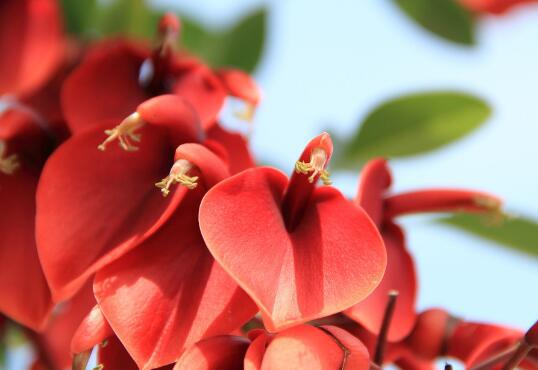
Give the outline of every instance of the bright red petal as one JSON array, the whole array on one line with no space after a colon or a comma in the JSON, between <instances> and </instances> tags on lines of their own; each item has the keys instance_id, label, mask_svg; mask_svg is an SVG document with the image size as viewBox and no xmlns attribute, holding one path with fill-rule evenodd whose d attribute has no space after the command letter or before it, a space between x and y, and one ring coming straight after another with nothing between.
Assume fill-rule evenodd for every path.
<instances>
[{"instance_id":1,"label":"bright red petal","mask_svg":"<svg viewBox=\"0 0 538 370\"><path fill-rule=\"evenodd\" d=\"M528 4L537 3L537 0L459 0L462 4L471 10L480 13L490 13L500 15L507 12L513 8L521 5Z\"/></svg>"},{"instance_id":2,"label":"bright red petal","mask_svg":"<svg viewBox=\"0 0 538 370\"><path fill-rule=\"evenodd\" d=\"M2 217L0 217L0 311L16 321L35 330L39 330L43 328L52 307L52 303L49 289L39 262L34 234L35 222L35 193L37 185L37 175L30 173L26 167L20 167L13 175L0 174L0 203L2 207Z\"/></svg>"},{"instance_id":3,"label":"bright red petal","mask_svg":"<svg viewBox=\"0 0 538 370\"><path fill-rule=\"evenodd\" d=\"M0 94L9 93L20 95L28 94L41 86L52 74L61 60L63 51L63 41L61 17L56 0L3 0L0 4L0 49L3 55L0 59Z\"/></svg>"},{"instance_id":4,"label":"bright red petal","mask_svg":"<svg viewBox=\"0 0 538 370\"><path fill-rule=\"evenodd\" d=\"M71 352L75 354L87 351L93 348L94 346L103 342L108 338L114 335L112 329L106 320L99 306L96 304L81 322L73 336L71 343Z\"/></svg>"},{"instance_id":5,"label":"bright red petal","mask_svg":"<svg viewBox=\"0 0 538 370\"><path fill-rule=\"evenodd\" d=\"M392 182L391 174L385 159L375 159L366 164L362 171L357 195L354 202L365 210L366 212L372 219L376 225L380 226L384 215L383 211L385 194Z\"/></svg>"},{"instance_id":6,"label":"bright red petal","mask_svg":"<svg viewBox=\"0 0 538 370\"><path fill-rule=\"evenodd\" d=\"M402 230L394 224L385 224L381 230L387 253L387 267L381 283L367 298L344 312L345 314L358 322L371 332L378 335L384 315L389 293L393 289L399 292L391 324L387 336L388 341L399 341L409 334L413 327L416 318L415 309L417 284L414 263L412 258L405 246L404 236Z\"/></svg>"},{"instance_id":7,"label":"bright red petal","mask_svg":"<svg viewBox=\"0 0 538 370\"><path fill-rule=\"evenodd\" d=\"M204 239L213 255L217 260L257 303L265 317L269 330L277 330L338 312L355 304L368 295L380 282L386 263L386 256L382 241L375 227L367 216L349 202L334 188L327 187L315 189L300 222L291 234L286 230L280 208L284 190L288 182L285 174L270 168L258 168L245 171L218 184L207 193L200 207L200 225Z\"/></svg>"},{"instance_id":8,"label":"bright red petal","mask_svg":"<svg viewBox=\"0 0 538 370\"><path fill-rule=\"evenodd\" d=\"M185 349L202 339L210 336L226 334L241 326L255 314L256 308L248 297L214 260L207 250L199 231L196 217L199 203L204 191L201 185L187 195L170 220L156 233L144 243L114 263L98 272L94 284L94 289L101 308L116 333L141 368L153 368L170 363L177 359Z\"/></svg>"},{"instance_id":9,"label":"bright red petal","mask_svg":"<svg viewBox=\"0 0 538 370\"><path fill-rule=\"evenodd\" d=\"M229 95L239 98L253 105L257 105L261 98L261 93L256 83L249 74L241 70L233 69L221 69L216 73L221 80L227 90Z\"/></svg>"},{"instance_id":10,"label":"bright red petal","mask_svg":"<svg viewBox=\"0 0 538 370\"><path fill-rule=\"evenodd\" d=\"M216 336L197 343L186 351L173 368L173 370L243 370L243 359L250 342L246 338L233 336Z\"/></svg>"},{"instance_id":11,"label":"bright red petal","mask_svg":"<svg viewBox=\"0 0 538 370\"><path fill-rule=\"evenodd\" d=\"M231 174L235 174L247 169L255 166L255 161L249 149L248 141L240 134L227 131L219 125L217 123L207 131L207 138L216 141L225 148L228 155L229 168Z\"/></svg>"},{"instance_id":12,"label":"bright red petal","mask_svg":"<svg viewBox=\"0 0 538 370\"><path fill-rule=\"evenodd\" d=\"M73 295L96 270L122 255L148 237L168 219L186 191L184 187L178 187L173 196L164 199L154 185L171 168L173 148L166 137L160 130L147 126L140 131L142 138L138 152L127 152L114 145L103 152L97 150L97 146L103 139L102 128L97 128L73 137L60 146L49 159L42 173L37 194L37 211L36 232L40 259L55 300L62 300Z\"/></svg>"},{"instance_id":13,"label":"bright red petal","mask_svg":"<svg viewBox=\"0 0 538 370\"><path fill-rule=\"evenodd\" d=\"M62 90L62 106L69 127L73 133L77 133L93 125L101 123L106 120L119 122L134 111L139 104L149 97L141 87L138 82L140 67L146 57L143 50L125 42L117 42L113 47L109 47L89 55L85 60L67 79Z\"/></svg>"},{"instance_id":14,"label":"bright red petal","mask_svg":"<svg viewBox=\"0 0 538 370\"><path fill-rule=\"evenodd\" d=\"M273 338L263 330L258 330L247 333L249 337L252 341L245 355L244 364L244 370L261 370L264 355L267 347L272 339Z\"/></svg>"}]
</instances>

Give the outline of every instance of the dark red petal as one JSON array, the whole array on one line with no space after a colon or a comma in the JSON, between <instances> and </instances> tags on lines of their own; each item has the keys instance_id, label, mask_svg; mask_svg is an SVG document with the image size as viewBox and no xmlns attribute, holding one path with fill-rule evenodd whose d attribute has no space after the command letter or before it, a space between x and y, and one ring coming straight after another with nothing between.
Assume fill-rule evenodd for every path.
<instances>
[{"instance_id":1,"label":"dark red petal","mask_svg":"<svg viewBox=\"0 0 538 370\"><path fill-rule=\"evenodd\" d=\"M249 338L252 342L249 347L245 355L244 362L244 370L261 370L263 359L266 349L273 337L268 334L263 330L259 329L258 330L249 332L248 335Z\"/></svg>"},{"instance_id":2,"label":"dark red petal","mask_svg":"<svg viewBox=\"0 0 538 370\"><path fill-rule=\"evenodd\" d=\"M448 341L448 346L447 355L455 357L464 363L467 367L471 367L507 349L513 344L523 337L521 332L508 328L487 324L468 322L461 322L456 327L452 335Z\"/></svg>"},{"instance_id":3,"label":"dark red petal","mask_svg":"<svg viewBox=\"0 0 538 370\"><path fill-rule=\"evenodd\" d=\"M172 88L172 92L186 99L195 109L199 114L203 128L207 130L213 125L224 103L226 95L226 90L220 81L210 69L203 65L199 66L177 76L177 79Z\"/></svg>"},{"instance_id":4,"label":"dark red petal","mask_svg":"<svg viewBox=\"0 0 538 370\"><path fill-rule=\"evenodd\" d=\"M388 197L385 202L385 217L388 219L403 215L416 213L435 212L492 212L497 211L501 207L502 201L498 198L487 193L468 190L450 189L430 189L403 193Z\"/></svg>"},{"instance_id":5,"label":"dark red petal","mask_svg":"<svg viewBox=\"0 0 538 370\"><path fill-rule=\"evenodd\" d=\"M246 139L240 134L227 131L219 125L216 124L210 128L207 133L207 138L214 140L221 144L226 149L228 156L229 167L231 174L235 174L247 169L255 166L255 162Z\"/></svg>"},{"instance_id":6,"label":"dark red petal","mask_svg":"<svg viewBox=\"0 0 538 370\"><path fill-rule=\"evenodd\" d=\"M389 188L392 182L391 174L385 159L374 159L366 164L363 169L361 174L359 186L356 198L353 200L356 204L363 208L372 219L376 225L380 226L384 215L383 210L385 193Z\"/></svg>"},{"instance_id":7,"label":"dark red petal","mask_svg":"<svg viewBox=\"0 0 538 370\"><path fill-rule=\"evenodd\" d=\"M39 330L43 328L52 307L52 303L49 289L39 262L34 235L35 219L35 193L37 185L37 175L31 173L24 167L20 167L13 175L0 174L0 203L2 208L0 220L0 311L14 320L35 330Z\"/></svg>"},{"instance_id":8,"label":"dark red petal","mask_svg":"<svg viewBox=\"0 0 538 370\"><path fill-rule=\"evenodd\" d=\"M114 335L112 329L103 315L100 307L96 304L82 321L73 336L71 343L71 352L75 354L90 350L96 345L101 343L108 338Z\"/></svg>"},{"instance_id":9,"label":"dark red petal","mask_svg":"<svg viewBox=\"0 0 538 370\"><path fill-rule=\"evenodd\" d=\"M265 324L271 330L277 330L338 312L358 302L369 294L380 282L386 263L386 256L382 241L375 227L367 216L348 201L334 188L326 187L315 190L300 222L292 234L286 230L280 208L284 190L288 182L285 175L273 168L255 168L243 172L219 183L207 193L200 207L200 224L203 236L212 254L223 267L249 294L256 302L265 316Z\"/></svg>"},{"instance_id":10,"label":"dark red petal","mask_svg":"<svg viewBox=\"0 0 538 370\"><path fill-rule=\"evenodd\" d=\"M97 128L73 137L60 146L49 159L43 171L37 194L37 212L36 231L40 259L55 300L61 300L73 295L96 270L122 255L145 239L166 222L187 190L183 187L177 187L173 196L164 199L154 184L168 173L172 164L172 154L174 149L160 130L147 126L140 131L142 136L139 151L127 152L114 145L103 152L97 150L97 146L103 139L102 128Z\"/></svg>"},{"instance_id":11,"label":"dark red petal","mask_svg":"<svg viewBox=\"0 0 538 370\"><path fill-rule=\"evenodd\" d=\"M207 250L198 229L197 214L199 202L204 192L203 186L199 186L187 195L170 220L154 235L128 254L97 273L94 285L95 294L106 318L131 355L141 368L153 368L173 362L185 349L204 338L211 336L226 334L239 327L256 314L256 307L247 296L214 260Z\"/></svg>"},{"instance_id":12,"label":"dark red petal","mask_svg":"<svg viewBox=\"0 0 538 370\"><path fill-rule=\"evenodd\" d=\"M247 338L232 336L218 336L206 339L197 343L186 351L177 362L173 369L176 370L243 370L243 359L250 342Z\"/></svg>"},{"instance_id":13,"label":"dark red petal","mask_svg":"<svg viewBox=\"0 0 538 370\"><path fill-rule=\"evenodd\" d=\"M116 336L112 336L107 340L106 344L98 348L98 352L97 363L103 365L103 369L117 370L138 370L139 368L130 356Z\"/></svg>"},{"instance_id":14,"label":"dark red petal","mask_svg":"<svg viewBox=\"0 0 538 370\"><path fill-rule=\"evenodd\" d=\"M72 300L62 303L56 307L55 314L44 332L41 336L41 340L44 347L48 354L52 359L58 369L64 369L71 366L71 341L75 332L84 318L96 303L95 299L92 293L92 288L91 284L86 284L77 294Z\"/></svg>"},{"instance_id":15,"label":"dark red petal","mask_svg":"<svg viewBox=\"0 0 538 370\"><path fill-rule=\"evenodd\" d=\"M104 48L90 55L67 79L62 90L62 105L66 120L72 132L77 133L93 125L98 124L106 120L119 122L134 111L138 105L148 97L144 90L139 86L138 79L140 67L145 58L143 52L136 47L125 42L119 42L112 47Z\"/></svg>"},{"instance_id":16,"label":"dark red petal","mask_svg":"<svg viewBox=\"0 0 538 370\"><path fill-rule=\"evenodd\" d=\"M227 90L229 95L239 98L253 105L258 105L261 97L261 93L256 83L250 75L241 70L235 69L222 69L216 72L218 76Z\"/></svg>"},{"instance_id":17,"label":"dark red petal","mask_svg":"<svg viewBox=\"0 0 538 370\"><path fill-rule=\"evenodd\" d=\"M61 60L63 51L63 40L61 18L57 2L53 0L3 0L0 4L0 49L2 53L0 60L0 94L11 93L19 96L30 93L41 86L52 74Z\"/></svg>"},{"instance_id":18,"label":"dark red petal","mask_svg":"<svg viewBox=\"0 0 538 370\"><path fill-rule=\"evenodd\" d=\"M338 328L330 328L330 334L321 329L305 325L301 325L286 330L278 334L271 342L267 348L263 360L261 370L284 369L304 369L337 370L342 369L345 354L344 350L335 338L333 332L337 333L339 339L344 337L344 345L349 352L346 369L365 370L369 368L369 357L365 347L358 339Z\"/></svg>"},{"instance_id":19,"label":"dark red petal","mask_svg":"<svg viewBox=\"0 0 538 370\"><path fill-rule=\"evenodd\" d=\"M387 340L392 342L402 340L412 329L416 319L415 308L417 286L415 268L413 260L406 248L402 230L395 224L385 223L381 230L387 253L387 268L379 286L365 299L356 305L345 311L345 314L358 322L374 334L379 334L388 298L388 294L392 289L399 292L391 324L387 336Z\"/></svg>"},{"instance_id":20,"label":"dark red petal","mask_svg":"<svg viewBox=\"0 0 538 370\"><path fill-rule=\"evenodd\" d=\"M526 342L530 345L534 347L538 347L538 321L536 321L532 327L526 332L525 337Z\"/></svg>"}]
</instances>

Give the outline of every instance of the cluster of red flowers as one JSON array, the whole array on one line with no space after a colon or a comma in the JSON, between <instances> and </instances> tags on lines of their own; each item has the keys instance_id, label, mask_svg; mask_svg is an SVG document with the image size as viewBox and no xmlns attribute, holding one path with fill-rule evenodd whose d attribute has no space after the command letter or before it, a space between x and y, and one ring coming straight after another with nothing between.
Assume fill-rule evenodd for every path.
<instances>
[{"instance_id":1,"label":"cluster of red flowers","mask_svg":"<svg viewBox=\"0 0 538 370\"><path fill-rule=\"evenodd\" d=\"M313 369L326 370L379 368L391 362L404 369L432 369L437 358L452 356L474 369L513 368L538 369L538 326L525 333L499 326L463 321L439 309L416 313L416 271L397 217L420 212L475 212L496 214L501 200L488 194L468 190L435 189L390 195L391 176L386 160L373 160L364 167L356 197L350 201L331 185L327 168L334 146L326 132L308 142L289 176L274 168L256 166L245 138L220 126L219 113L228 95L245 102L244 118L250 118L261 97L257 85L246 73L232 69L213 70L192 55L174 49L181 24L172 14L164 15L158 27L159 44L153 48L139 41L111 40L84 47L63 37L58 5L52 0L4 0L0 5L0 81L2 114L0 118L0 308L0 333L8 320L22 326L37 353L33 369L83 368L93 347L98 347L98 363L106 369L167 368L196 370Z\"/></svg>"}]
</instances>

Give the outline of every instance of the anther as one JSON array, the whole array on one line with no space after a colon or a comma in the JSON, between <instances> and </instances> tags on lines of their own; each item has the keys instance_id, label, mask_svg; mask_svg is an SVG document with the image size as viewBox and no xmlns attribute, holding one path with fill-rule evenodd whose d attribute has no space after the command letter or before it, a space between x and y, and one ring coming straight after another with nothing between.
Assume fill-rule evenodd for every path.
<instances>
[{"instance_id":1,"label":"anther","mask_svg":"<svg viewBox=\"0 0 538 370\"><path fill-rule=\"evenodd\" d=\"M186 187L191 190L197 187L198 176L188 176L187 174L194 166L188 161L184 159L178 159L173 165L168 176L167 176L160 181L155 184L156 187L161 189L163 196L166 197L170 192L170 187L177 183Z\"/></svg>"},{"instance_id":2,"label":"anther","mask_svg":"<svg viewBox=\"0 0 538 370\"><path fill-rule=\"evenodd\" d=\"M109 136L98 146L98 150L105 151L107 144L117 139L120 147L127 151L135 151L139 149L131 143L131 140L139 143L142 137L134 132L144 126L145 123L137 112L130 115L126 118L117 126L115 128L103 131Z\"/></svg>"},{"instance_id":3,"label":"anther","mask_svg":"<svg viewBox=\"0 0 538 370\"><path fill-rule=\"evenodd\" d=\"M7 175L11 175L19 168L20 164L18 158L16 154L11 154L13 155L6 156L6 146L4 142L0 140L0 172L1 172Z\"/></svg>"},{"instance_id":4,"label":"anther","mask_svg":"<svg viewBox=\"0 0 538 370\"><path fill-rule=\"evenodd\" d=\"M323 181L324 185L329 185L332 183L330 179L330 173L324 169L327 162L327 154L323 149L319 148L314 148L312 151L309 162L297 161L295 165L295 172L307 175L310 173L312 174L307 178L310 183L314 182L315 177L319 175L321 180Z\"/></svg>"},{"instance_id":5,"label":"anther","mask_svg":"<svg viewBox=\"0 0 538 370\"><path fill-rule=\"evenodd\" d=\"M235 112L234 113L235 117L236 117L241 120L251 123L253 121L256 108L255 104L245 103L245 107L242 109Z\"/></svg>"}]
</instances>

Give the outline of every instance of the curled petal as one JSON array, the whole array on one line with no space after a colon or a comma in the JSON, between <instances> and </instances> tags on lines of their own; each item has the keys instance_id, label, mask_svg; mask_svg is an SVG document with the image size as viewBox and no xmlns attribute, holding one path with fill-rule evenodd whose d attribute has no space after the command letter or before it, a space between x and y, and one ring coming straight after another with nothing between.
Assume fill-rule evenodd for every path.
<instances>
[{"instance_id":1,"label":"curled petal","mask_svg":"<svg viewBox=\"0 0 538 370\"><path fill-rule=\"evenodd\" d=\"M36 235L40 259L55 300L63 300L73 295L96 270L119 257L151 235L172 215L187 189L178 186L173 196L164 199L155 189L154 182L168 172L172 164L171 154L175 148L169 143L167 135L156 127L145 126L141 132L143 139L137 152L127 152L117 147L112 147L103 152L97 150L97 146L102 140L102 128L93 129L72 137L59 147L49 159L43 171L37 193Z\"/></svg>"},{"instance_id":2,"label":"curled petal","mask_svg":"<svg viewBox=\"0 0 538 370\"><path fill-rule=\"evenodd\" d=\"M368 162L364 167L361 174L359 186L357 194L354 200L355 204L363 208L372 219L376 225L380 226L384 215L384 200L386 191L388 190L392 182L391 174L385 159L375 159Z\"/></svg>"},{"instance_id":3,"label":"curled petal","mask_svg":"<svg viewBox=\"0 0 538 370\"><path fill-rule=\"evenodd\" d=\"M395 290L399 293L390 327L387 336L387 340L393 342L399 341L411 332L416 318L415 310L417 286L415 268L413 260L406 248L402 230L397 225L390 223L385 223L381 230L387 253L387 267L380 284L367 298L344 312L347 315L362 325L372 333L379 334L385 311L389 292Z\"/></svg>"},{"instance_id":4,"label":"curled petal","mask_svg":"<svg viewBox=\"0 0 538 370\"><path fill-rule=\"evenodd\" d=\"M206 339L197 343L186 351L177 362L173 369L176 370L243 370L243 359L250 342L246 338L234 336L218 336Z\"/></svg>"},{"instance_id":5,"label":"curled petal","mask_svg":"<svg viewBox=\"0 0 538 370\"><path fill-rule=\"evenodd\" d=\"M91 310L85 318L84 318L74 334L71 343L71 352L75 354L90 350L96 345L103 342L108 338L114 335L113 331L103 315L100 308L97 304Z\"/></svg>"},{"instance_id":6,"label":"curled petal","mask_svg":"<svg viewBox=\"0 0 538 370\"><path fill-rule=\"evenodd\" d=\"M261 93L256 83L249 74L237 69L222 69L217 72L218 76L227 90L229 95L239 98L252 105L258 105L261 97Z\"/></svg>"},{"instance_id":7,"label":"curled petal","mask_svg":"<svg viewBox=\"0 0 538 370\"><path fill-rule=\"evenodd\" d=\"M3 0L0 4L0 50L2 50L2 58L0 58L0 94L11 93L19 96L31 93L41 86L54 72L62 58L64 42L63 37L61 17L57 2L53 0Z\"/></svg>"},{"instance_id":8,"label":"curled petal","mask_svg":"<svg viewBox=\"0 0 538 370\"><path fill-rule=\"evenodd\" d=\"M196 217L200 200L204 193L203 185L190 191L169 221L155 234L128 254L98 272L94 284L94 292L104 314L117 335L140 367L146 369L158 367L172 362L180 356L185 349L204 338L228 333L241 326L256 314L256 307L247 296L214 260L207 250L199 232Z\"/></svg>"},{"instance_id":9,"label":"curled petal","mask_svg":"<svg viewBox=\"0 0 538 370\"><path fill-rule=\"evenodd\" d=\"M407 214L431 212L495 212L499 210L502 203L500 199L492 195L481 192L467 190L447 189L430 189L399 194L388 197L385 204L385 218L391 218Z\"/></svg>"},{"instance_id":10,"label":"curled petal","mask_svg":"<svg viewBox=\"0 0 538 370\"><path fill-rule=\"evenodd\" d=\"M283 194L288 181L285 175L275 169L262 167L244 171L219 183L208 192L201 203L199 217L202 234L209 249L218 262L254 300L261 309L266 327L274 331L338 312L364 299L377 285L381 279L386 263L386 256L382 241L375 227L364 213L346 200L336 189L329 187L315 189L295 230L290 233L286 228L281 210Z\"/></svg>"}]
</instances>

